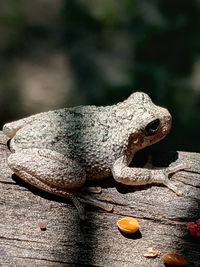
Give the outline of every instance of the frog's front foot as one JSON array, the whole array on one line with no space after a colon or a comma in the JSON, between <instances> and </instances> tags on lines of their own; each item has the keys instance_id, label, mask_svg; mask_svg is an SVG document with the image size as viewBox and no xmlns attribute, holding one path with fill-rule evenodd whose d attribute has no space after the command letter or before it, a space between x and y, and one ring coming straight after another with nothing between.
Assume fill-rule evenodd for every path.
<instances>
[{"instance_id":1,"label":"frog's front foot","mask_svg":"<svg viewBox=\"0 0 200 267\"><path fill-rule=\"evenodd\" d=\"M152 180L154 181L155 179L155 183L159 183L164 185L168 187L168 188L174 192L179 196L182 196L183 194L182 190L179 189L169 178L169 176L175 173L184 170L189 169L192 167L188 164L190 163L180 163L175 165L167 167L166 169L160 169L154 170L154 176Z\"/></svg>"},{"instance_id":2,"label":"frog's front foot","mask_svg":"<svg viewBox=\"0 0 200 267\"><path fill-rule=\"evenodd\" d=\"M166 186L173 191L179 196L183 194L177 187L174 183L174 182L169 179L170 175L182 170L190 169L190 165L188 163L184 163L176 164L176 165L165 168L145 168L129 167L124 159L124 157L120 157L122 158L117 159L113 166L112 171L114 179L118 182L123 184L130 185L139 185L154 184L152 183L158 184L162 184Z\"/></svg>"}]
</instances>

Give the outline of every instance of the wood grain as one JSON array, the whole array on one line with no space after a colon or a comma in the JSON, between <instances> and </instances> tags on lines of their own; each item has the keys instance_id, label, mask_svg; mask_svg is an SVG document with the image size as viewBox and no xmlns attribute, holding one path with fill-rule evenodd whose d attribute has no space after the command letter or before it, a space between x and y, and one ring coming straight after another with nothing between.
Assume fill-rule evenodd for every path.
<instances>
[{"instance_id":1,"label":"wood grain","mask_svg":"<svg viewBox=\"0 0 200 267\"><path fill-rule=\"evenodd\" d=\"M112 180L98 183L103 187L103 193L98 197L109 196L114 201L114 210L112 214L86 206L88 220L82 222L79 218L76 210L69 201L46 193L27 185L14 175L7 165L6 160L9 153L5 136L1 132L0 137L0 211L1 215L0 224L0 266L78 266L82 264L96 266L153 266L157 267L164 266L162 258L148 259L143 257L142 253L149 247L155 247L163 253L174 252L182 254L187 260L190 266L200 266L200 241L190 237L186 228L186 222L197 220L200 216L200 154L185 152L153 153L154 164L161 166L182 162L190 162L191 170L177 172L172 178L184 191L184 197L179 197L165 187L160 186L124 187L117 185ZM135 235L122 235L116 227L116 221L124 216L132 216L137 219L141 225L141 232ZM38 222L47 222L47 231L41 231Z\"/></svg>"}]
</instances>

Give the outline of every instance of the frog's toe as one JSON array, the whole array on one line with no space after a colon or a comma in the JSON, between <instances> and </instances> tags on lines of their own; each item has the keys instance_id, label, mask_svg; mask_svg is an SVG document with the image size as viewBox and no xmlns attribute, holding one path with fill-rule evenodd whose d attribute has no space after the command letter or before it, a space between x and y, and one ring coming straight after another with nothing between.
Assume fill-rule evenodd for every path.
<instances>
[{"instance_id":1,"label":"frog's toe","mask_svg":"<svg viewBox=\"0 0 200 267\"><path fill-rule=\"evenodd\" d=\"M113 210L113 205L109 203L107 203L97 199L94 197L87 194L80 194L82 193L78 194L78 198L80 201L80 202L88 204L95 207L99 208L108 212L112 212Z\"/></svg>"},{"instance_id":2,"label":"frog's toe","mask_svg":"<svg viewBox=\"0 0 200 267\"><path fill-rule=\"evenodd\" d=\"M83 187L82 190L83 192L87 192L96 194L100 194L102 192L102 188L98 186L99 187L95 187L91 186L93 187Z\"/></svg>"}]
</instances>

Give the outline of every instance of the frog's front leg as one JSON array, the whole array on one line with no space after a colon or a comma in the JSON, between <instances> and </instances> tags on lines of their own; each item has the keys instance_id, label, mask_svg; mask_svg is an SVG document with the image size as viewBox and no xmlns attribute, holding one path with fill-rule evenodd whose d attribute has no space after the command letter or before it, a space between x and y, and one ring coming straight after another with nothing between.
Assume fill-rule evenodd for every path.
<instances>
[{"instance_id":1,"label":"frog's front leg","mask_svg":"<svg viewBox=\"0 0 200 267\"><path fill-rule=\"evenodd\" d=\"M115 180L120 183L127 185L143 185L155 183L156 184L162 184L166 186L173 191L178 195L182 195L182 193L173 182L169 180L169 175L181 170L186 169L191 167L185 164L181 164L173 167L171 167L156 169L140 168L134 167L130 167L127 165L127 161L125 156L122 156L114 162L112 170L112 173Z\"/></svg>"},{"instance_id":2,"label":"frog's front leg","mask_svg":"<svg viewBox=\"0 0 200 267\"><path fill-rule=\"evenodd\" d=\"M100 208L104 209L104 203L94 199L80 192L79 193L79 188L83 186L85 182L86 178L86 174L84 170L80 164L76 161L72 160L65 156L57 152L47 149L42 149L33 148L29 149L24 149L18 152L11 154L8 158L8 163L9 167L13 170L13 172L26 182L38 188L50 193L64 197L70 198L78 210L81 219L85 218L84 210L80 202L83 202L100 207ZM107 209L107 206L105 202L105 209Z\"/></svg>"}]
</instances>

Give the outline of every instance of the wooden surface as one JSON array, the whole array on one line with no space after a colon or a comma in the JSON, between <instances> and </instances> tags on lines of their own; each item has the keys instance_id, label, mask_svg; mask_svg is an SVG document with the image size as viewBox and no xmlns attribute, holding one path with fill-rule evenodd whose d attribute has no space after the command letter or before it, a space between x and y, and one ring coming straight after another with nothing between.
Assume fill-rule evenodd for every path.
<instances>
[{"instance_id":1,"label":"wooden surface","mask_svg":"<svg viewBox=\"0 0 200 267\"><path fill-rule=\"evenodd\" d=\"M162 258L146 259L141 255L148 247L155 247L163 253L174 252L182 254L188 261L190 266L200 266L200 239L196 240L189 235L186 229L186 222L200 218L200 154L195 153L175 152L161 155L155 154L154 157L157 161L157 165L170 163L170 161L179 162L189 161L192 167L190 171L181 171L172 177L184 191L184 197L179 197L165 187L159 186L147 186L130 188L118 186L113 182L101 182L103 189L102 195L111 197L115 201L113 213L108 213L86 206L88 219L84 222L80 221L76 210L70 201L55 197L28 186L13 175L6 163L6 159L8 152L5 138L1 133L0 138L0 211L1 215L0 224L0 266L80 266L81 264L97 266L149 266L156 267L164 266ZM138 220L141 225L141 230L139 234L128 236L121 234L116 226L116 221L125 216L132 216ZM48 223L46 231L41 231L38 225L40 221Z\"/></svg>"}]
</instances>

